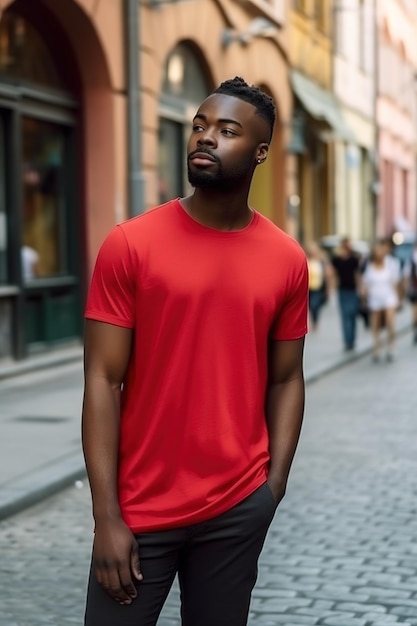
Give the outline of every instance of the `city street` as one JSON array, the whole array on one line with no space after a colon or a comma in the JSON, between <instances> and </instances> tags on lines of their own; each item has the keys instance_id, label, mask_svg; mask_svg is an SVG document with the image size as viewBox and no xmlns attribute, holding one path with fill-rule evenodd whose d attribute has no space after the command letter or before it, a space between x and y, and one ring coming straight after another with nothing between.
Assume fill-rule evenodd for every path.
<instances>
[{"instance_id":1,"label":"city street","mask_svg":"<svg viewBox=\"0 0 417 626\"><path fill-rule=\"evenodd\" d=\"M386 626L396 624L417 626L417 410L416 377L417 348L412 346L410 333L400 336L395 363L372 364L370 354L308 385L306 418L287 493L277 512L261 558L258 581L251 606L250 626ZM0 626L81 626L92 532L88 486L84 481L0 523ZM174 587L159 621L160 626L179 626L178 591Z\"/></svg>"}]
</instances>

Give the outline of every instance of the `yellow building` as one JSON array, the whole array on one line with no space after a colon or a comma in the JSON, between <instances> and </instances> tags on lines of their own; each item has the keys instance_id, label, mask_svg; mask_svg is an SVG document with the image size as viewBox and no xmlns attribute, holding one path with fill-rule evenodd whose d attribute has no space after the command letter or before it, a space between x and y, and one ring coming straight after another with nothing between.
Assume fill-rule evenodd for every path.
<instances>
[{"instance_id":1,"label":"yellow building","mask_svg":"<svg viewBox=\"0 0 417 626\"><path fill-rule=\"evenodd\" d=\"M303 241L316 240L321 236L332 232L334 227L334 205L335 189L334 164L335 142L339 140L349 140L351 132L345 122L332 90L333 41L331 0L295 0L290 16L289 24L291 80L294 97L293 133L290 148L293 154L291 169L293 176L293 187L290 202L298 227L298 237Z\"/></svg>"}]
</instances>

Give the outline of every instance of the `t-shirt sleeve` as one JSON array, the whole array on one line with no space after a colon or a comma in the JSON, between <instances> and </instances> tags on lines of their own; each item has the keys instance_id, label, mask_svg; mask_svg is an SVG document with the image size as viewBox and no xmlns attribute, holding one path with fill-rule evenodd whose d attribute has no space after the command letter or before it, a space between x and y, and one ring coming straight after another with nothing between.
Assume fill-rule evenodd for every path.
<instances>
[{"instance_id":1,"label":"t-shirt sleeve","mask_svg":"<svg viewBox=\"0 0 417 626\"><path fill-rule=\"evenodd\" d=\"M271 336L273 340L277 340L286 341L299 339L307 334L308 324L308 287L309 279L307 261L305 257L301 256L293 270L287 292L273 327Z\"/></svg>"},{"instance_id":2,"label":"t-shirt sleeve","mask_svg":"<svg viewBox=\"0 0 417 626\"><path fill-rule=\"evenodd\" d=\"M124 233L120 226L116 226L107 237L99 250L92 278L85 311L85 318L133 329L135 322L135 286L132 278L134 274L130 251Z\"/></svg>"}]
</instances>

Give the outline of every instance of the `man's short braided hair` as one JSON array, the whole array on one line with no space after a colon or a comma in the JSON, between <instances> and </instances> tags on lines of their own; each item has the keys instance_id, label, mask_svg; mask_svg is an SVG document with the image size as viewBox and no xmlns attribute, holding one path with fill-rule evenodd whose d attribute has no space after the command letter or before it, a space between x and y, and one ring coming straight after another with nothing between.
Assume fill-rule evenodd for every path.
<instances>
[{"instance_id":1,"label":"man's short braided hair","mask_svg":"<svg viewBox=\"0 0 417 626\"><path fill-rule=\"evenodd\" d=\"M256 109L258 114L264 118L268 123L270 127L270 138L272 136L276 115L276 108L273 99L258 87L253 85L249 85L243 78L236 76L235 78L227 80L221 83L212 93L217 94L222 94L235 97L245 101L253 105Z\"/></svg>"}]
</instances>

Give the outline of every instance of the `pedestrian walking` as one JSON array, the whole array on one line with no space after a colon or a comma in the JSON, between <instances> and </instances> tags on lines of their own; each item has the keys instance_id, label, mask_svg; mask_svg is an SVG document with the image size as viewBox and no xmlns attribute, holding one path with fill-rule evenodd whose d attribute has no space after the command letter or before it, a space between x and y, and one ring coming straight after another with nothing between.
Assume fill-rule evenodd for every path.
<instances>
[{"instance_id":1,"label":"pedestrian walking","mask_svg":"<svg viewBox=\"0 0 417 626\"><path fill-rule=\"evenodd\" d=\"M398 275L398 284L397 291L399 300L398 309L402 308L403 302L405 300L406 288L406 279L405 275L406 265L405 261L396 256L394 250L394 245L392 237L385 237L381 241L385 251L385 257L392 267L391 270L394 275Z\"/></svg>"},{"instance_id":2,"label":"pedestrian walking","mask_svg":"<svg viewBox=\"0 0 417 626\"><path fill-rule=\"evenodd\" d=\"M257 577L257 562L270 523L284 493L302 422L304 398L303 347L307 324L308 273L305 256L299 244L251 207L247 201L253 173L267 157L275 119L275 106L270 97L238 77L221 84L200 106L194 117L187 151L188 178L195 191L187 197L174 199L114 228L103 243L97 259L86 308L83 446L92 495L95 532L85 618L86 626L154 626L176 574L181 588L181 613L183 626L245 626L247 619L251 593Z\"/></svg>"},{"instance_id":3,"label":"pedestrian walking","mask_svg":"<svg viewBox=\"0 0 417 626\"><path fill-rule=\"evenodd\" d=\"M327 259L322 251L316 242L309 242L305 247L308 265L309 279L309 303L310 325L311 330L314 331L318 330L319 319L322 307L327 303L329 295L330 283L329 267Z\"/></svg>"},{"instance_id":4,"label":"pedestrian walking","mask_svg":"<svg viewBox=\"0 0 417 626\"><path fill-rule=\"evenodd\" d=\"M332 258L332 263L337 283L337 288L339 308L341 320L343 337L345 350L349 351L355 349L357 317L359 312L359 301L358 290L360 279L360 273L359 269L360 261L358 255L353 251L350 238L346 236L342 238L340 246L336 250Z\"/></svg>"},{"instance_id":5,"label":"pedestrian walking","mask_svg":"<svg viewBox=\"0 0 417 626\"><path fill-rule=\"evenodd\" d=\"M377 242L372 248L370 258L362 275L363 295L366 299L370 314L370 321L373 338L373 361L377 363L380 359L381 347L381 333L385 327L387 334L387 350L386 357L387 361L392 361L394 356L393 352L395 340L395 323L396 311L400 303L399 295L400 273L398 264L393 262L391 256L387 254L384 242Z\"/></svg>"},{"instance_id":6,"label":"pedestrian walking","mask_svg":"<svg viewBox=\"0 0 417 626\"><path fill-rule=\"evenodd\" d=\"M413 343L417 345L417 242L414 246L411 259L405 268L406 285L406 292L412 308L413 339Z\"/></svg>"}]
</instances>

